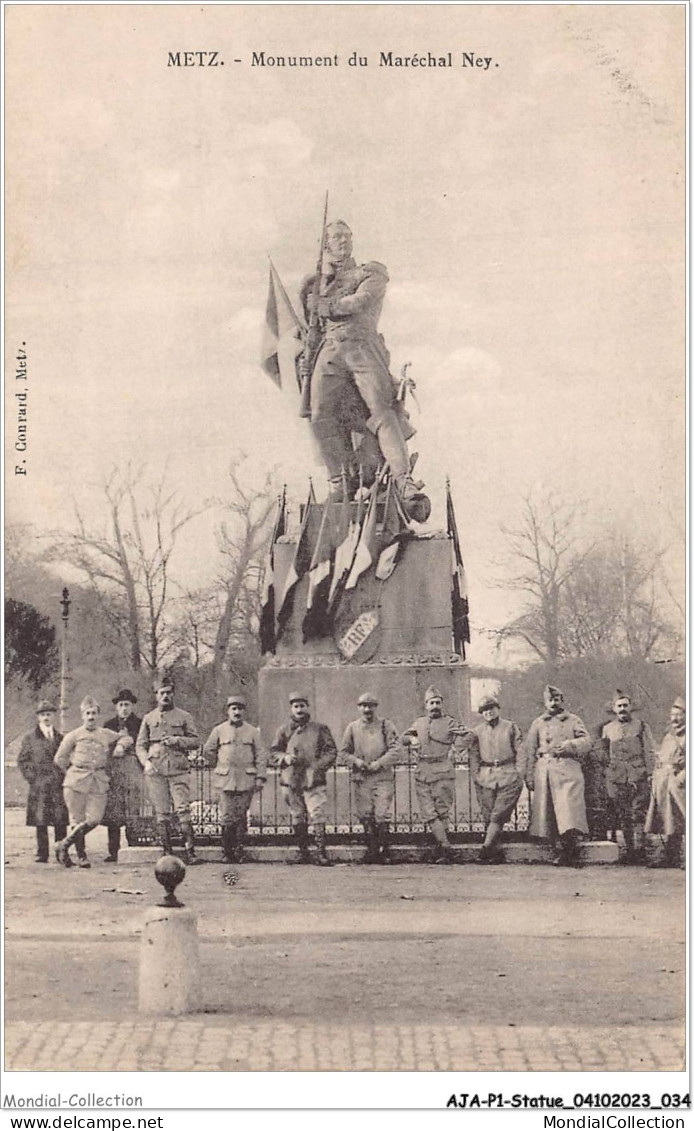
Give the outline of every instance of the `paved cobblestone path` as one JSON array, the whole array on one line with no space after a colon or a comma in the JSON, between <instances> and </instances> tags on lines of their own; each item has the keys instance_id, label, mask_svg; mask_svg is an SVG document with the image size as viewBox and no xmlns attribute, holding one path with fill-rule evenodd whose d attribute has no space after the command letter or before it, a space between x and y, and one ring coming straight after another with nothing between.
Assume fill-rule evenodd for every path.
<instances>
[{"instance_id":1,"label":"paved cobblestone path","mask_svg":"<svg viewBox=\"0 0 694 1131\"><path fill-rule=\"evenodd\" d=\"M383 1025L297 1024L238 1019L225 1024L192 1019L147 1021L13 1023L6 1027L6 1069L11 1070L56 1071L88 1068L101 1071L342 1071L681 1071L684 1066L684 1041L680 1027L607 1028L581 1029L550 1027L459 1026L423 1024Z\"/></svg>"},{"instance_id":2,"label":"paved cobblestone path","mask_svg":"<svg viewBox=\"0 0 694 1131\"><path fill-rule=\"evenodd\" d=\"M173 1020L147 1018L137 1013L137 976L144 909L162 898L150 865L105 865L102 832L93 835L91 871L34 865L32 833L21 825L21 815L7 824L5 851L5 1068L9 1070L224 1071L682 1071L684 1067L685 939L685 873L612 866L567 870L544 865L440 868L417 864L392 867L288 868L278 863L237 866L238 883L229 887L219 862L190 870L178 894L198 916L202 986L200 1013Z\"/></svg>"}]
</instances>

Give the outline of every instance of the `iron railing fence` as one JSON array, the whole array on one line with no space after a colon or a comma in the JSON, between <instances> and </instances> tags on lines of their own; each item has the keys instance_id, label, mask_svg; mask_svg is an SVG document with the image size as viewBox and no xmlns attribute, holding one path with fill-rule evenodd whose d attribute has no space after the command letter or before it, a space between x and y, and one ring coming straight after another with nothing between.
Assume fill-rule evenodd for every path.
<instances>
[{"instance_id":1,"label":"iron railing fence","mask_svg":"<svg viewBox=\"0 0 694 1131\"><path fill-rule=\"evenodd\" d=\"M267 780L261 793L254 795L248 817L248 835L256 844L279 844L289 841L293 836L292 819L285 804L277 770L269 770ZM339 766L327 772L328 811L326 830L331 843L348 843L359 838L363 830L356 811L351 770ZM426 829L419 812L413 765L399 765L393 768L394 788L391 827L392 839L397 843L416 843L426 838ZM485 826L467 765L457 765L453 810L449 824L449 834L454 842L480 838ZM206 767L191 770L191 810L197 841L202 844L219 842L221 834L211 770ZM147 796L142 776L140 787L129 790L127 840L130 845L145 845L157 842L153 809ZM530 797L525 787L505 831L517 839L526 839L530 821Z\"/></svg>"}]
</instances>

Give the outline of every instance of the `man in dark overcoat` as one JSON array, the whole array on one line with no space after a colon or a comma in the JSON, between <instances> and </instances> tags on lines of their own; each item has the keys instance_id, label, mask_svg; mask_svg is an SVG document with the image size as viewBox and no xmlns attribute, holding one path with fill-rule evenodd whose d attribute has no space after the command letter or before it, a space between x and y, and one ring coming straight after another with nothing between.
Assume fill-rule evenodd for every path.
<instances>
[{"instance_id":1,"label":"man in dark overcoat","mask_svg":"<svg viewBox=\"0 0 694 1131\"><path fill-rule=\"evenodd\" d=\"M128 814L139 810L144 789L142 768L133 747L119 759L113 759L109 789L103 823L108 829L108 854L104 862L117 862L121 841L121 827L128 824ZM117 714L103 724L107 729L127 734L136 742L142 720L133 711L138 699L129 688L118 690L112 700Z\"/></svg>"},{"instance_id":2,"label":"man in dark overcoat","mask_svg":"<svg viewBox=\"0 0 694 1131\"><path fill-rule=\"evenodd\" d=\"M64 802L62 789L63 773L52 761L63 737L54 727L55 706L49 700L41 700L36 709L37 721L36 727L23 736L17 762L18 768L29 785L26 816L26 826L36 827L37 851L35 859L36 863L48 863L49 855L48 826L54 827L54 839L57 843L67 835L68 814Z\"/></svg>"}]
</instances>

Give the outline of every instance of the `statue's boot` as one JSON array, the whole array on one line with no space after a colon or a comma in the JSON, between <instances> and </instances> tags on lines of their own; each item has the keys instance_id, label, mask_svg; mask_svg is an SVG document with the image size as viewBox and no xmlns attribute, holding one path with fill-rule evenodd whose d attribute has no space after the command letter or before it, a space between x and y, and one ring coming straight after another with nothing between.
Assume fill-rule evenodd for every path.
<instances>
[{"instance_id":1,"label":"statue's boot","mask_svg":"<svg viewBox=\"0 0 694 1131\"><path fill-rule=\"evenodd\" d=\"M410 461L405 440L395 410L388 410L378 426L377 435L382 454L390 467L392 477L399 490L405 510L409 517L420 523L428 521L431 511L431 504L428 496L423 493L412 478L410 470Z\"/></svg>"}]
</instances>

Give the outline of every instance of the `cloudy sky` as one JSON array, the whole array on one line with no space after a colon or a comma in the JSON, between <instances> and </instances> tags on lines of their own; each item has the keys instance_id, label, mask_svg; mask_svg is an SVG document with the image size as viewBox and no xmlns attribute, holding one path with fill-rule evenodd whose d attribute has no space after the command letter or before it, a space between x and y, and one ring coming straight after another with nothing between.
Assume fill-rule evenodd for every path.
<instances>
[{"instance_id":1,"label":"cloudy sky","mask_svg":"<svg viewBox=\"0 0 694 1131\"><path fill-rule=\"evenodd\" d=\"M381 324L397 370L410 360L423 412L415 417L419 466L441 516L445 475L450 474L470 581L473 623L482 628L502 621L509 608L488 585L492 560L500 555L499 522L512 522L522 493L540 487L585 500L594 521L619 519L672 545L671 569L681 566L684 498L684 6L465 6L461 5L13 6L7 10L8 222L6 499L8 516L47 528L68 520L71 495L98 517L98 483L113 464L145 462L153 474L164 468L189 503L222 492L229 458L244 450L247 476L258 481L270 464L298 495L316 469L304 423L257 366L270 254L291 293L315 261L324 193L330 191L330 218L345 218L354 230L356 258L384 261L391 277ZM27 341L29 380L28 476L15 476L13 354ZM196 584L212 573L214 511L198 521L177 567ZM338 67L305 69L251 67L252 53L339 56ZM379 52L453 54L454 68L379 68ZM169 51L217 50L224 67L167 67ZM493 59L489 68L460 66L462 51ZM346 65L353 50L370 61L363 69ZM479 639L472 657L488 657Z\"/></svg>"}]
</instances>

